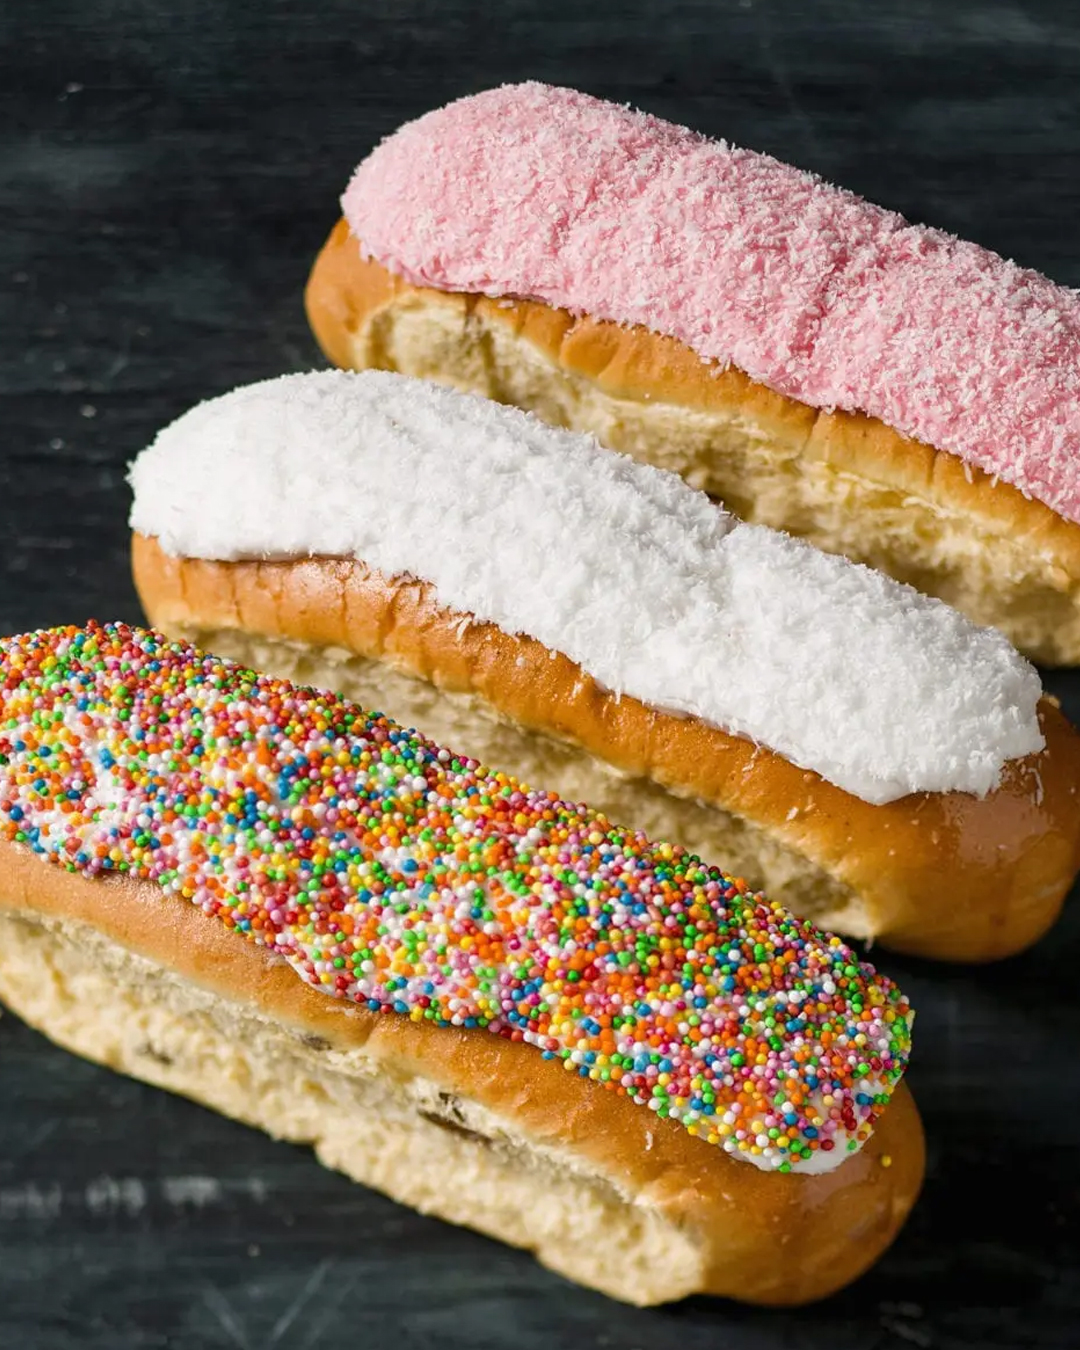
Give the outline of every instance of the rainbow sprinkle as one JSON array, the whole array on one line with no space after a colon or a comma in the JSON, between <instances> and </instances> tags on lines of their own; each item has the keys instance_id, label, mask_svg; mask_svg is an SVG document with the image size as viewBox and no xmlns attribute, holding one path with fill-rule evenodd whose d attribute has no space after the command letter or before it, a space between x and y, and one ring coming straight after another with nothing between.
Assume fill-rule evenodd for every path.
<instances>
[{"instance_id":1,"label":"rainbow sprinkle","mask_svg":"<svg viewBox=\"0 0 1080 1350\"><path fill-rule=\"evenodd\" d=\"M114 871L153 881L290 962L307 983L375 1012L488 1031L535 1046L566 1068L683 1125L691 1134L769 1170L825 1170L862 1145L903 1072L910 1045L910 1008L896 987L837 939L816 930L684 851L614 827L602 816L535 791L337 697L261 676L145 630L93 623L0 640L0 829L65 868L93 875Z\"/></svg>"}]
</instances>

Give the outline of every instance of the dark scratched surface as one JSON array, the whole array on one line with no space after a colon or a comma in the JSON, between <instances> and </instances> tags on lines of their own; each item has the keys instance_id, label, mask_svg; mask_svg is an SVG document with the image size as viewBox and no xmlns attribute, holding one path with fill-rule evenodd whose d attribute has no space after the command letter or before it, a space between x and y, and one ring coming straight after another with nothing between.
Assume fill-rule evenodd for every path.
<instances>
[{"instance_id":1,"label":"dark scratched surface","mask_svg":"<svg viewBox=\"0 0 1080 1350\"><path fill-rule=\"evenodd\" d=\"M606 4L574 0L508 0L492 5L224 0L142 5L129 0L0 0L0 632L98 617L139 618L126 564L124 465L161 426L195 401L246 381L318 363L299 304L306 269L335 216L335 199L356 160L403 119L465 92L525 76L578 85L790 159L911 215L972 237L1072 285L1080 283L1080 5L1016 0L829 0ZM421 1218L318 1167L309 1155L68 1056L6 1015L0 1022L0 1349L198 1350L387 1345L399 1350L611 1348L626 1350L945 1350L1080 1346L1080 919L1077 906L1032 953L990 969L942 969L880 954L920 1010L911 1078L931 1140L925 1196L894 1250L856 1287L809 1311L769 1313L705 1299L646 1313L619 1307L478 1236ZM1080 678L1055 675L1048 681L1080 715Z\"/></svg>"}]
</instances>

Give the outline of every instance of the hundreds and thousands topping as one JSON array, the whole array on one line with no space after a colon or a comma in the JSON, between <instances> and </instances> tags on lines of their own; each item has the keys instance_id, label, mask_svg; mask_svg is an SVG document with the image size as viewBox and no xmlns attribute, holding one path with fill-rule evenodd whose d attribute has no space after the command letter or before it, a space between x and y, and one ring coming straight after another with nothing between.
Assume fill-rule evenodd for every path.
<instances>
[{"instance_id":1,"label":"hundreds and thousands topping","mask_svg":"<svg viewBox=\"0 0 1080 1350\"><path fill-rule=\"evenodd\" d=\"M859 410L999 477L1080 522L1080 295L968 242L916 225L784 164L571 90L526 83L465 98L399 129L360 165L342 200L346 216L365 253L413 282L447 290L534 297L556 306L672 335L700 353L817 408Z\"/></svg>"},{"instance_id":2,"label":"hundreds and thousands topping","mask_svg":"<svg viewBox=\"0 0 1080 1350\"><path fill-rule=\"evenodd\" d=\"M947 606L874 572L773 531L738 523L678 477L603 449L589 437L554 429L521 411L386 372L300 374L245 387L195 408L165 430L133 466L132 526L174 554L219 560L315 555L357 558L388 577L408 574L430 583L442 605L560 650L604 687L752 739L873 804L921 791L987 792L996 786L1005 762L1043 748L1035 709L1042 689L1034 669L995 631L979 629Z\"/></svg>"},{"instance_id":3,"label":"hundreds and thousands topping","mask_svg":"<svg viewBox=\"0 0 1080 1350\"><path fill-rule=\"evenodd\" d=\"M242 936L285 958L311 986L373 1012L487 1031L531 1045L583 1077L683 1125L690 1133L764 1169L821 1171L835 1166L864 1142L906 1065L911 1012L900 992L836 938L821 933L683 851L614 827L603 817L523 786L336 697L254 674L147 631L91 624L0 641L0 828L6 836L87 877L124 872L192 902Z\"/></svg>"}]
</instances>

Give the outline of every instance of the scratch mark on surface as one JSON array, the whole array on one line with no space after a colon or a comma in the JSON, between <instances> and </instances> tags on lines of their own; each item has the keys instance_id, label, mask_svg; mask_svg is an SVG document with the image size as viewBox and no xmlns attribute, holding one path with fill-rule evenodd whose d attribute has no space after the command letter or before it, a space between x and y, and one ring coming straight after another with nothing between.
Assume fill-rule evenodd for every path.
<instances>
[{"instance_id":1,"label":"scratch mark on surface","mask_svg":"<svg viewBox=\"0 0 1080 1350\"><path fill-rule=\"evenodd\" d=\"M296 1320L325 1280L334 1263L331 1258L324 1258L316 1267L296 1296L274 1326L266 1343L268 1350L277 1345Z\"/></svg>"},{"instance_id":2,"label":"scratch mark on surface","mask_svg":"<svg viewBox=\"0 0 1080 1350\"><path fill-rule=\"evenodd\" d=\"M246 1331L222 1291L215 1285L208 1283L203 1286L202 1294L204 1302L223 1330L240 1350L252 1350Z\"/></svg>"},{"instance_id":3,"label":"scratch mark on surface","mask_svg":"<svg viewBox=\"0 0 1080 1350\"><path fill-rule=\"evenodd\" d=\"M31 1156L55 1133L59 1126L59 1119L55 1118L45 1121L29 1138L23 1148L5 1158L5 1164L9 1166L16 1161L21 1161Z\"/></svg>"},{"instance_id":4,"label":"scratch mark on surface","mask_svg":"<svg viewBox=\"0 0 1080 1350\"><path fill-rule=\"evenodd\" d=\"M348 1299L361 1277L360 1270L355 1270L350 1278L344 1283L337 1281L323 1297L313 1317L308 1320L306 1333L301 1341L296 1342L295 1350L307 1350L324 1345L323 1335L337 1309Z\"/></svg>"},{"instance_id":5,"label":"scratch mark on surface","mask_svg":"<svg viewBox=\"0 0 1080 1350\"><path fill-rule=\"evenodd\" d=\"M125 352L121 352L116 354L103 376L103 382L106 389L115 378L119 374L130 364L130 356Z\"/></svg>"}]
</instances>

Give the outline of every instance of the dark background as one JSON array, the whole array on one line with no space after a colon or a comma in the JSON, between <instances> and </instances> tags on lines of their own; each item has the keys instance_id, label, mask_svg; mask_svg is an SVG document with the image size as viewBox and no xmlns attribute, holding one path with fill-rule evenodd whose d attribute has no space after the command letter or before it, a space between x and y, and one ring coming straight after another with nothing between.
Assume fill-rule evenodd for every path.
<instances>
[{"instance_id":1,"label":"dark background","mask_svg":"<svg viewBox=\"0 0 1080 1350\"><path fill-rule=\"evenodd\" d=\"M791 160L902 212L973 238L1073 286L1080 284L1080 4L1014 0L734 0L606 5L593 0L503 0L489 5L228 0L142 4L127 0L0 0L0 631L139 615L127 570L125 463L189 404L243 382L319 363L301 312L301 288L352 166L397 123L455 96L526 76L579 86ZM885 1350L1080 1346L1080 975L1080 921L1076 904L1056 931L1029 955L985 970L939 968L878 954L920 1010L911 1079L930 1135L930 1167L923 1200L893 1251L853 1289L812 1310L772 1314L705 1299L641 1313L572 1287L520 1254L409 1212L318 1167L307 1154L65 1055L7 1015L0 1023L0 1346L2 1350L392 1347L396 1350L615 1348L622 1350ZM1047 679L1080 716L1080 676Z\"/></svg>"}]
</instances>

